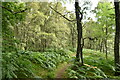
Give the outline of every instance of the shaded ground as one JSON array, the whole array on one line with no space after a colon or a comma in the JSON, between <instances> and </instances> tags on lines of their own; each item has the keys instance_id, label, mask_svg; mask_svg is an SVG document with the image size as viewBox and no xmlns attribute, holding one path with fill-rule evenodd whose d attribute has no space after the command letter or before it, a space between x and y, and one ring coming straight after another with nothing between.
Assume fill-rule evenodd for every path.
<instances>
[{"instance_id":1,"label":"shaded ground","mask_svg":"<svg viewBox=\"0 0 120 80\"><path fill-rule=\"evenodd\" d=\"M63 63L61 67L60 65L60 69L58 69L58 71L56 73L56 78L64 78L65 76L64 75L67 68L68 70L68 67L72 64L70 63ZM73 57L76 56L74 55L76 54L73 54L69 56Z\"/></svg>"},{"instance_id":2,"label":"shaded ground","mask_svg":"<svg viewBox=\"0 0 120 80\"><path fill-rule=\"evenodd\" d=\"M64 78L64 74L66 69L71 65L69 64L67 64L59 70L56 75L56 78Z\"/></svg>"}]
</instances>

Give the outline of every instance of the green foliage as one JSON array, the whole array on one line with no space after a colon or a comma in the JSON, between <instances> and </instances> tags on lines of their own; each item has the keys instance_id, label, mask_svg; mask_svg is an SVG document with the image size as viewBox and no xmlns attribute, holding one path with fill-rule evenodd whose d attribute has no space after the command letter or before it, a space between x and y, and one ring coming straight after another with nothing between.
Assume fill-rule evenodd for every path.
<instances>
[{"instance_id":1,"label":"green foliage","mask_svg":"<svg viewBox=\"0 0 120 80\"><path fill-rule=\"evenodd\" d=\"M63 56L65 56L69 54L74 53L70 50L64 49L59 49L55 51L57 52L57 53Z\"/></svg>"},{"instance_id":2,"label":"green foliage","mask_svg":"<svg viewBox=\"0 0 120 80\"><path fill-rule=\"evenodd\" d=\"M113 53L113 45L112 47L114 40L113 42L114 38L114 34L113 36L115 30L115 26L114 28L115 23L115 19L114 14L115 14L114 9L114 7L112 3L110 2L98 2L98 4L94 11L95 11L96 16L94 17L96 17L96 21L95 22L92 18L88 18L88 22L84 23L83 34L83 38L87 38L84 41L84 48L90 49L94 49L99 50L105 52L105 50L107 55L107 52L111 52L112 51ZM103 48L104 46L108 46L104 48Z\"/></svg>"},{"instance_id":3,"label":"green foliage","mask_svg":"<svg viewBox=\"0 0 120 80\"><path fill-rule=\"evenodd\" d=\"M63 18L59 17L59 14L58 14L49 8L49 6L53 6L51 7L55 8L63 14L65 14L66 8L64 8L60 2L56 3L36 2L31 2L23 3L25 2L20 3L16 2L3 2L3 6L14 12L15 12L23 10L27 7L28 10L27 10L24 12L16 14L13 14L9 11L5 9L2 10L3 17L2 22L2 35L3 39L2 43L3 59L3 78L13 78L30 77L34 77L38 76L34 74L33 68L37 65L38 65L44 69L49 71L53 71L57 66L58 64L68 60L70 58L69 57L68 53L72 53L71 51L62 49L60 48L66 48L69 44L70 43L69 39L70 33L70 29L68 25L68 22ZM34 51L35 52L30 52L30 51ZM35 66L32 65L35 64ZM57 4L57 8L56 6Z\"/></svg>"},{"instance_id":4,"label":"green foliage","mask_svg":"<svg viewBox=\"0 0 120 80\"><path fill-rule=\"evenodd\" d=\"M67 11L62 5L60 2L56 3L39 2L29 2L25 4L27 6L29 10L27 10L27 14L26 15L25 20L16 25L17 30L16 28L14 35L15 33L15 37L19 42L17 45L18 49L33 51L45 51L47 49L51 48L58 49L66 47L69 45L69 41L68 41L70 34L70 29L68 25L67 24L68 22L64 19L58 16L60 15L58 14L49 8L49 6L52 6L53 8L57 8L60 12L64 14L64 11ZM57 6L57 7L54 6L58 5Z\"/></svg>"},{"instance_id":5,"label":"green foliage","mask_svg":"<svg viewBox=\"0 0 120 80\"><path fill-rule=\"evenodd\" d=\"M38 76L33 72L35 72L33 68L34 68L36 67L32 65L35 64L40 66L38 67L42 67L42 68L47 70L50 71L54 71L54 70L57 66L58 64L68 60L69 58L69 57L68 53L63 50L59 50L55 52L54 51L50 52L38 52L24 51L20 51L16 53L15 52L11 53L3 53L2 66L3 64L2 68L3 66L2 72L3 70L3 79L6 78L32 78ZM49 77L53 75L54 74L49 73L48 76Z\"/></svg>"},{"instance_id":6,"label":"green foliage","mask_svg":"<svg viewBox=\"0 0 120 80\"><path fill-rule=\"evenodd\" d=\"M49 72L46 76L45 78L54 78L55 77L55 73L53 72Z\"/></svg>"},{"instance_id":7,"label":"green foliage","mask_svg":"<svg viewBox=\"0 0 120 80\"><path fill-rule=\"evenodd\" d=\"M15 44L17 44L18 43L16 38L13 36L15 36L14 31L15 27L14 26L22 20L24 20L26 14L25 13L25 12L17 14L13 14L13 13L8 10L10 10L14 12L17 12L25 9L25 4L23 3L19 3L15 2L17 3L11 2L3 2L2 5L4 7L6 7L2 9L2 39L3 37L2 44L2 51L5 52L16 51L17 49ZM5 9L6 8L8 9Z\"/></svg>"},{"instance_id":8,"label":"green foliage","mask_svg":"<svg viewBox=\"0 0 120 80\"><path fill-rule=\"evenodd\" d=\"M99 53L102 54L101 52L89 49L83 49L83 54L98 54L99 56Z\"/></svg>"},{"instance_id":9,"label":"green foliage","mask_svg":"<svg viewBox=\"0 0 120 80\"><path fill-rule=\"evenodd\" d=\"M69 54L73 52L76 52L77 34L76 22L69 22L62 17L48 6L51 6L56 10L65 16L73 20L75 19L74 13L70 13L63 5L61 2L54 3L38 2L28 2L24 3L24 2L20 3L16 2L3 2L2 5L3 6L9 9L10 10L3 9L2 12L2 38L3 38L2 42L3 60L2 58L3 67L2 72L3 70L3 78L35 78L39 76L36 74L35 70L40 70L41 68L50 72L51 73L46 73L47 78L51 78L55 75L52 71L57 68L58 64L69 60L70 62L75 60L75 57L70 58ZM115 68L113 64L114 63L113 58L113 54L109 55L107 61L105 58L105 54L94 50L94 49L102 51L106 51L104 43L108 42L107 46L109 52L113 51L113 46L110 46L113 44L114 23L115 25L114 18L114 12L113 5L110 3L98 3L98 5L95 10L96 14L97 22L93 21L90 17L83 27L83 38L87 38L84 41L84 48L89 48L87 49L83 49L84 58L85 64L81 66L77 64L73 64L72 69L68 69L68 76L71 78L105 78L113 75L115 71ZM80 11L81 11L85 14L83 18L84 20L86 15L86 13L89 9L89 2L84 2L86 3L82 5ZM28 10L24 12L16 14L12 14L9 10L16 12L22 10L24 10L27 6ZM92 38L96 38L97 39L92 39Z\"/></svg>"},{"instance_id":10,"label":"green foliage","mask_svg":"<svg viewBox=\"0 0 120 80\"><path fill-rule=\"evenodd\" d=\"M83 49L84 58L84 62L85 62L83 66L80 65L80 63L77 63L76 64L75 60L74 56L71 61L75 62L72 65L67 71L67 73L68 77L73 78L80 78L89 79L93 78L91 79L95 78L93 79L100 78L108 78L110 76L114 76L115 69L114 64L113 57L112 59L112 54L109 54L108 59L105 58L105 53L101 53L101 52L88 49Z\"/></svg>"},{"instance_id":11,"label":"green foliage","mask_svg":"<svg viewBox=\"0 0 120 80\"><path fill-rule=\"evenodd\" d=\"M101 52L88 49L84 49L83 52L85 55L85 60L84 58L85 62L85 63L98 67L108 75L114 75L115 67L114 66L114 62L112 56L112 54L109 55L107 60L105 57L105 53L101 53ZM94 64L93 65L93 63L94 63Z\"/></svg>"},{"instance_id":12,"label":"green foliage","mask_svg":"<svg viewBox=\"0 0 120 80\"><path fill-rule=\"evenodd\" d=\"M76 52L76 48L70 48L69 50L73 52Z\"/></svg>"},{"instance_id":13,"label":"green foliage","mask_svg":"<svg viewBox=\"0 0 120 80\"><path fill-rule=\"evenodd\" d=\"M41 65L41 67L49 70L54 70L57 66L58 64L63 62L69 59L69 56L67 52L66 54L66 52L62 50L59 50L55 52L41 52L43 53L37 52L33 52L33 53L29 55L31 61L33 62Z\"/></svg>"},{"instance_id":14,"label":"green foliage","mask_svg":"<svg viewBox=\"0 0 120 80\"><path fill-rule=\"evenodd\" d=\"M17 53L3 53L2 66L3 68L2 69L3 73L2 71L3 77L2 75L3 79L6 78L18 78L18 74L19 76L20 77L33 77L34 75L34 73L32 71L32 65L30 60L26 58L29 58L25 55L24 55Z\"/></svg>"},{"instance_id":15,"label":"green foliage","mask_svg":"<svg viewBox=\"0 0 120 80\"><path fill-rule=\"evenodd\" d=\"M83 79L84 78L84 79L87 79L87 78L93 78L94 77L94 78L107 78L107 77L103 71L96 67L94 67L87 64L84 64L83 66L79 66L78 64L75 63L72 67L73 69L68 69L68 77L70 77L70 78L80 78L80 79ZM75 70L74 69L75 69Z\"/></svg>"},{"instance_id":16,"label":"green foliage","mask_svg":"<svg viewBox=\"0 0 120 80\"><path fill-rule=\"evenodd\" d=\"M97 66L98 67L107 74L110 75L114 75L115 68L113 64L113 61L109 61L102 58L96 59L88 57L90 58L88 59L90 60L85 60L87 59L89 58L87 58L84 60L87 62L85 63L89 63L91 65ZM94 63L94 64L93 65L93 63Z\"/></svg>"}]
</instances>

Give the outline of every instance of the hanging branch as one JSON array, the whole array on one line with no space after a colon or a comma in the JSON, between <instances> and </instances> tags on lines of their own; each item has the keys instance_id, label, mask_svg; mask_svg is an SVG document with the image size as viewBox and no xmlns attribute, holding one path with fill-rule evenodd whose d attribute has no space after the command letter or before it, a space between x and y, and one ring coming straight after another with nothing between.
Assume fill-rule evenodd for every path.
<instances>
[{"instance_id":1,"label":"hanging branch","mask_svg":"<svg viewBox=\"0 0 120 80\"><path fill-rule=\"evenodd\" d=\"M24 10L19 11L15 12L3 6L0 6L1 7L5 9L13 14L21 13L26 11L27 9L27 8Z\"/></svg>"},{"instance_id":2,"label":"hanging branch","mask_svg":"<svg viewBox=\"0 0 120 80\"><path fill-rule=\"evenodd\" d=\"M66 17L64 16L66 15L63 15L59 12L55 10L55 9L50 6L49 5L50 8L60 15L67 20L71 22L76 21L77 20L71 20Z\"/></svg>"}]
</instances>

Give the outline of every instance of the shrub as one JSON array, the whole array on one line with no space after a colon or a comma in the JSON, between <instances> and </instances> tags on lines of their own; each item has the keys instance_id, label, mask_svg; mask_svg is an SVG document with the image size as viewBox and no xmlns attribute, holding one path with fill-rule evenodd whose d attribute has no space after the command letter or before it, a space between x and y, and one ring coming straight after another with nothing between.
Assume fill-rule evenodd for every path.
<instances>
[{"instance_id":1,"label":"shrub","mask_svg":"<svg viewBox=\"0 0 120 80\"><path fill-rule=\"evenodd\" d=\"M68 51L63 50L59 50L55 52L54 51L48 52L37 52L25 51L21 51L10 53L3 53L2 65L3 69L2 68L3 74L3 79L8 78L33 78L37 76L37 75L34 74L33 71L34 73L33 69L33 67L34 69L33 64L39 64L40 66L41 67L49 71L51 71L52 69L52 71L56 68L58 64L68 60L69 58L69 56L67 52L70 52Z\"/></svg>"},{"instance_id":2,"label":"shrub","mask_svg":"<svg viewBox=\"0 0 120 80\"><path fill-rule=\"evenodd\" d=\"M87 78L85 79L90 78L106 78L108 76L113 76L115 71L114 62L112 56L112 54L110 54L108 55L108 59L105 58L105 53L101 53L101 52L88 49L83 49L84 59L84 63L87 63L82 66L79 64L81 63L73 64L72 68L68 69L68 77L79 78ZM73 57L72 60L69 60L75 62L75 60Z\"/></svg>"},{"instance_id":3,"label":"shrub","mask_svg":"<svg viewBox=\"0 0 120 80\"><path fill-rule=\"evenodd\" d=\"M18 76L21 77L21 76L24 77L33 77L34 75L34 73L32 71L32 65L29 59L26 58L26 56L16 53L3 53L2 56L3 57L2 62L2 77L5 78L18 78Z\"/></svg>"},{"instance_id":4,"label":"shrub","mask_svg":"<svg viewBox=\"0 0 120 80\"><path fill-rule=\"evenodd\" d=\"M71 67L73 68L67 70L68 76L68 77L73 78L80 78L80 79L84 78L84 79L93 77L100 78L107 78L107 77L103 71L96 67L86 64L85 64L82 66L77 65L79 64L75 64Z\"/></svg>"}]
</instances>

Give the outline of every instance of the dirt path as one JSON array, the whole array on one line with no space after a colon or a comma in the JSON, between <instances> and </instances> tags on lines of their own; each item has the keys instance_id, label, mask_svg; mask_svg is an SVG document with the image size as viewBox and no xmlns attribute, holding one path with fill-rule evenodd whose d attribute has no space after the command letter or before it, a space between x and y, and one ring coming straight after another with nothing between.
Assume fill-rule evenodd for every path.
<instances>
[{"instance_id":1,"label":"dirt path","mask_svg":"<svg viewBox=\"0 0 120 80\"><path fill-rule=\"evenodd\" d=\"M72 64L68 63L64 63L62 67L58 70L56 74L56 78L64 78L65 70ZM69 56L71 56L72 57L76 55L74 54L73 54Z\"/></svg>"},{"instance_id":2,"label":"dirt path","mask_svg":"<svg viewBox=\"0 0 120 80\"><path fill-rule=\"evenodd\" d=\"M56 75L56 78L64 78L64 74L66 69L71 65L69 64L66 65L59 70Z\"/></svg>"}]
</instances>

